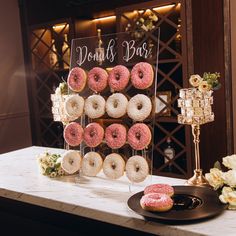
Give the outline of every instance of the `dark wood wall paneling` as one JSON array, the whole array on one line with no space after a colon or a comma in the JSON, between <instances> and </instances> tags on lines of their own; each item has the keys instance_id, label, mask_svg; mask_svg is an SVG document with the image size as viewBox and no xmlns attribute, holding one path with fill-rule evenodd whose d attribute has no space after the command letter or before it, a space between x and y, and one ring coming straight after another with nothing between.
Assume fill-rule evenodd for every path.
<instances>
[{"instance_id":1,"label":"dark wood wall paneling","mask_svg":"<svg viewBox=\"0 0 236 236\"><path fill-rule=\"evenodd\" d=\"M30 9L28 11L27 20L29 25L33 25L45 22L48 22L59 19L73 17L83 19L92 19L95 17L100 17L114 13L114 9L121 6L133 4L139 2L144 2L148 0L124 0L126 1L120 0L99 0L101 1L96 0L92 1L92 0L83 1L77 0L59 0L55 1L41 0L18 0L24 4L26 9Z\"/></svg>"},{"instance_id":2,"label":"dark wood wall paneling","mask_svg":"<svg viewBox=\"0 0 236 236\"><path fill-rule=\"evenodd\" d=\"M215 114L215 121L211 123L201 126L201 140L200 145L202 165L203 169L208 170L212 167L215 161L219 160L227 154L227 142L231 141L232 136L227 137L226 126L227 117L231 116L231 114L226 114L226 95L225 91L224 44L224 10L223 0L192 0L193 47L194 65L194 73L202 74L205 72L220 72L222 87L220 90L214 92L214 101L213 110ZM229 154L233 150L228 150Z\"/></svg>"},{"instance_id":3,"label":"dark wood wall paneling","mask_svg":"<svg viewBox=\"0 0 236 236\"><path fill-rule=\"evenodd\" d=\"M192 14L186 14L190 17L186 20L193 23L188 25L188 29L193 29L193 57L194 73L202 74L204 72L214 72L216 71L221 73L221 78L222 88L218 91L214 92L214 106L213 110L215 114L215 122L201 126L201 143L200 143L202 162L202 166L204 170L208 170L216 160L220 160L224 156L232 153L233 149L232 144L232 130L230 130L232 119L229 106L226 110L226 94L230 94L230 91L225 91L225 71L224 38L224 12L227 12L224 8L224 0L185 0L190 7L185 11L192 10ZM88 21L101 14L109 12L113 13L115 8L139 2L145 2L145 0L130 0L122 1L118 0L108 1L108 0L94 1L94 5L89 0L83 5L75 4L71 0L63 1L51 1L43 0L37 1L23 0L19 0L24 17L22 27L26 32L29 25L39 24L63 18L72 17L79 19L83 24L78 25L78 20L75 27L84 27L83 35L75 35L78 37L88 36L95 29L93 24L87 25ZM232 98L227 95L228 104L232 103ZM192 69L188 72L192 74ZM81 1L75 0L79 3ZM108 28L109 26L104 26Z\"/></svg>"}]
</instances>

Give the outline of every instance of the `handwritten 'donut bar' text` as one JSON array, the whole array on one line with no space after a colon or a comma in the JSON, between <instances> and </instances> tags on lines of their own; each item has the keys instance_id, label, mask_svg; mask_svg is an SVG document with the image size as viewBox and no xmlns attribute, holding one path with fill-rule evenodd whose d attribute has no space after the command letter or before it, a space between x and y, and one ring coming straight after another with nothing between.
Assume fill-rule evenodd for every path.
<instances>
[{"instance_id":1,"label":"handwritten 'donut bar' text","mask_svg":"<svg viewBox=\"0 0 236 236\"><path fill-rule=\"evenodd\" d=\"M75 50L77 54L76 55L76 62L80 67L84 62L89 61L87 62L96 61L104 61L106 60L112 63L115 59L117 55L116 44L116 40L114 39L110 39L110 40L107 45L107 46L103 51L103 53L99 53L102 52L95 49L94 48L94 52L89 51L87 46L77 46ZM148 46L146 42L145 42L140 46L136 47L135 44L135 40L131 40L129 41L124 41L120 44L123 50L123 60L126 62L130 61L134 56L145 58L147 58L151 55L152 51L152 48L148 48Z\"/></svg>"}]
</instances>

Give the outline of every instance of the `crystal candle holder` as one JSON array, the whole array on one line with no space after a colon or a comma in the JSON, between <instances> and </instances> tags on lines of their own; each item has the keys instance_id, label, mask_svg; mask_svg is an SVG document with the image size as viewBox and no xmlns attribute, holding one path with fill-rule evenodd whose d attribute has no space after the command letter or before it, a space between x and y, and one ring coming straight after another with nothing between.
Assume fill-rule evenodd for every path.
<instances>
[{"instance_id":1,"label":"crystal candle holder","mask_svg":"<svg viewBox=\"0 0 236 236\"><path fill-rule=\"evenodd\" d=\"M196 168L194 171L194 176L187 181L187 184L197 186L205 186L209 185L202 172L200 165L200 155L199 151L200 135L200 125L214 121L214 114L212 111L213 98L212 94L213 92L212 90L204 92L202 92L195 88L189 88L185 89L180 89L179 94L178 105L181 109L181 114L178 115L178 123L183 124L191 125L192 128L193 140L195 148L195 164Z\"/></svg>"},{"instance_id":2,"label":"crystal candle holder","mask_svg":"<svg viewBox=\"0 0 236 236\"><path fill-rule=\"evenodd\" d=\"M69 117L65 112L64 107L65 100L68 95L55 94L51 94L52 108L52 112L54 121L62 122L64 124L68 123L68 122L73 120L73 117Z\"/></svg>"}]
</instances>

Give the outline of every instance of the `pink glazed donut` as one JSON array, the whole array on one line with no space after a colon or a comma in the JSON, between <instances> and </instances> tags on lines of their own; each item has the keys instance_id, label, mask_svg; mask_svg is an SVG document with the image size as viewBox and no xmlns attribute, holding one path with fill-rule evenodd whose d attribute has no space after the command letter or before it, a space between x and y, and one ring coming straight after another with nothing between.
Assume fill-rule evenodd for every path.
<instances>
[{"instance_id":1,"label":"pink glazed donut","mask_svg":"<svg viewBox=\"0 0 236 236\"><path fill-rule=\"evenodd\" d=\"M120 91L124 89L128 84L130 76L130 72L129 71L125 66L121 65L117 65L109 72L108 81L110 87L112 91Z\"/></svg>"},{"instance_id":2,"label":"pink glazed donut","mask_svg":"<svg viewBox=\"0 0 236 236\"><path fill-rule=\"evenodd\" d=\"M152 66L148 63L144 62L139 62L141 63L137 63L132 69L131 74L131 81L134 87L138 89L145 89L151 86L153 82L154 74Z\"/></svg>"},{"instance_id":3,"label":"pink glazed donut","mask_svg":"<svg viewBox=\"0 0 236 236\"><path fill-rule=\"evenodd\" d=\"M110 148L115 149L122 147L125 143L126 142L126 138L127 134L126 133L126 129L123 125L119 124L113 124L109 126L106 129L105 133L105 137L107 144Z\"/></svg>"},{"instance_id":4,"label":"pink glazed donut","mask_svg":"<svg viewBox=\"0 0 236 236\"><path fill-rule=\"evenodd\" d=\"M148 186L144 189L144 193L145 195L151 193L161 193L166 194L171 197L174 195L174 188L171 186L167 184L153 184Z\"/></svg>"},{"instance_id":5,"label":"pink glazed donut","mask_svg":"<svg viewBox=\"0 0 236 236\"><path fill-rule=\"evenodd\" d=\"M143 196L142 197L140 201L140 204L143 209L148 211L159 212L164 212L170 210L173 206L173 201L168 195L161 193L150 193Z\"/></svg>"},{"instance_id":6,"label":"pink glazed donut","mask_svg":"<svg viewBox=\"0 0 236 236\"><path fill-rule=\"evenodd\" d=\"M84 140L87 146L91 147L95 147L99 145L102 141L104 136L104 130L100 124L93 122L95 123L92 123L88 124L84 130Z\"/></svg>"},{"instance_id":7,"label":"pink glazed donut","mask_svg":"<svg viewBox=\"0 0 236 236\"><path fill-rule=\"evenodd\" d=\"M67 143L71 146L77 146L81 143L83 136L83 129L79 124L75 122L72 122L67 125L66 126L64 130L64 138Z\"/></svg>"},{"instance_id":8,"label":"pink glazed donut","mask_svg":"<svg viewBox=\"0 0 236 236\"><path fill-rule=\"evenodd\" d=\"M99 92L103 91L106 87L107 86L108 76L107 72L103 69L99 67L95 67L89 71L88 76L88 84L89 88L95 92Z\"/></svg>"},{"instance_id":9,"label":"pink glazed donut","mask_svg":"<svg viewBox=\"0 0 236 236\"><path fill-rule=\"evenodd\" d=\"M148 146L151 141L151 136L152 138L151 132L149 128L146 124L142 123L139 123L135 124L129 129L128 134L128 142L133 149L138 150L142 150Z\"/></svg>"},{"instance_id":10,"label":"pink glazed donut","mask_svg":"<svg viewBox=\"0 0 236 236\"><path fill-rule=\"evenodd\" d=\"M77 92L81 92L84 88L86 84L87 78L86 72L81 68L77 67L74 67L69 73L67 81L68 86L72 91Z\"/></svg>"}]
</instances>

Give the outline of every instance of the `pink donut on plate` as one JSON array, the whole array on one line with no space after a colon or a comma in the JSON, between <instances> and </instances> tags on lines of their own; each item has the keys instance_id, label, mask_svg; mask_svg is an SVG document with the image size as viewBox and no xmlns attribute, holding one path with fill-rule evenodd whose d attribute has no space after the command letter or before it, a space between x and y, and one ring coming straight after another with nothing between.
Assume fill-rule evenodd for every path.
<instances>
[{"instance_id":1,"label":"pink donut on plate","mask_svg":"<svg viewBox=\"0 0 236 236\"><path fill-rule=\"evenodd\" d=\"M84 130L84 142L85 142L87 146L91 147L95 147L99 145L102 141L104 136L104 131L103 127L99 124L94 122L95 123L92 123L88 124Z\"/></svg>"},{"instance_id":2,"label":"pink donut on plate","mask_svg":"<svg viewBox=\"0 0 236 236\"><path fill-rule=\"evenodd\" d=\"M76 67L71 70L70 70L67 81L68 86L72 91L77 92L81 92L84 88L86 84L87 78L86 72L81 68L77 67Z\"/></svg>"},{"instance_id":3,"label":"pink donut on plate","mask_svg":"<svg viewBox=\"0 0 236 236\"><path fill-rule=\"evenodd\" d=\"M72 122L67 125L66 126L64 130L64 138L67 143L71 146L78 146L81 142L83 138L83 129L79 124L75 122Z\"/></svg>"},{"instance_id":4,"label":"pink donut on plate","mask_svg":"<svg viewBox=\"0 0 236 236\"><path fill-rule=\"evenodd\" d=\"M148 186L144 189L144 193L145 195L151 193L161 193L166 194L171 197L172 196L174 195L174 188L171 186L167 184L153 184Z\"/></svg>"},{"instance_id":5,"label":"pink donut on plate","mask_svg":"<svg viewBox=\"0 0 236 236\"><path fill-rule=\"evenodd\" d=\"M138 150L142 150L148 146L151 141L152 134L149 128L146 124L142 123L136 123L129 129L128 134L128 142L133 149Z\"/></svg>"},{"instance_id":6,"label":"pink donut on plate","mask_svg":"<svg viewBox=\"0 0 236 236\"><path fill-rule=\"evenodd\" d=\"M105 135L105 139L107 144L110 148L115 149L122 147L125 143L126 142L126 138L127 134L126 133L126 129L123 125L119 124L112 124L106 128Z\"/></svg>"},{"instance_id":7,"label":"pink donut on plate","mask_svg":"<svg viewBox=\"0 0 236 236\"><path fill-rule=\"evenodd\" d=\"M117 65L109 72L108 81L110 87L112 91L120 91L124 89L128 84L130 76L130 72L129 71L125 66L121 65Z\"/></svg>"},{"instance_id":8,"label":"pink donut on plate","mask_svg":"<svg viewBox=\"0 0 236 236\"><path fill-rule=\"evenodd\" d=\"M108 76L107 72L103 69L99 67L95 67L89 71L88 76L88 84L89 88L95 92L100 92L104 90L106 88L108 80Z\"/></svg>"},{"instance_id":9,"label":"pink donut on plate","mask_svg":"<svg viewBox=\"0 0 236 236\"><path fill-rule=\"evenodd\" d=\"M132 69L131 74L131 81L134 87L138 89L145 89L151 86L153 82L154 74L152 66L148 63L144 62L139 62L141 63L137 63Z\"/></svg>"},{"instance_id":10,"label":"pink donut on plate","mask_svg":"<svg viewBox=\"0 0 236 236\"><path fill-rule=\"evenodd\" d=\"M160 212L164 212L170 210L173 206L174 202L173 201L168 195L160 193L149 193L149 194L142 196L141 201L140 199L140 204L143 209L149 211Z\"/></svg>"}]
</instances>

